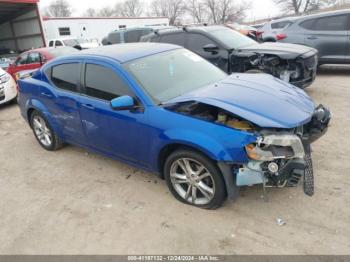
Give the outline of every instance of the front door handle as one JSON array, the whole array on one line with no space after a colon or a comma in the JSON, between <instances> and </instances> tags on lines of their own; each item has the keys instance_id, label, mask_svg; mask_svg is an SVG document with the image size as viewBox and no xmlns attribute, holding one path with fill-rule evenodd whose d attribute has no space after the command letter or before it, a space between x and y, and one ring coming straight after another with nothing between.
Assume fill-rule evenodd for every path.
<instances>
[{"instance_id":1,"label":"front door handle","mask_svg":"<svg viewBox=\"0 0 350 262\"><path fill-rule=\"evenodd\" d=\"M319 39L315 36L310 36L306 38L310 40L314 40Z\"/></svg>"},{"instance_id":2,"label":"front door handle","mask_svg":"<svg viewBox=\"0 0 350 262\"><path fill-rule=\"evenodd\" d=\"M93 106L90 104L82 104L81 103L82 107L92 110L96 109L93 107L95 106Z\"/></svg>"}]
</instances>

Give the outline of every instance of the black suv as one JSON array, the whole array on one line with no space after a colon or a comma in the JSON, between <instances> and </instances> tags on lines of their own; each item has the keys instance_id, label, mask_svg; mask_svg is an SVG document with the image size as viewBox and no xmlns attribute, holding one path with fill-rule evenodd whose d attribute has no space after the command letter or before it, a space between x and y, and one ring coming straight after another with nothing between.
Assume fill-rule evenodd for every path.
<instances>
[{"instance_id":1,"label":"black suv","mask_svg":"<svg viewBox=\"0 0 350 262\"><path fill-rule=\"evenodd\" d=\"M309 86L315 80L317 65L317 50L302 45L275 43L259 43L245 36L238 32L224 26L187 26L187 27L171 29L157 30L145 36L141 37L141 42L158 42L176 44L184 47L196 53L228 73L237 72L242 72L257 73L262 72L270 74L283 80L291 83L301 88Z\"/></svg>"}]
</instances>

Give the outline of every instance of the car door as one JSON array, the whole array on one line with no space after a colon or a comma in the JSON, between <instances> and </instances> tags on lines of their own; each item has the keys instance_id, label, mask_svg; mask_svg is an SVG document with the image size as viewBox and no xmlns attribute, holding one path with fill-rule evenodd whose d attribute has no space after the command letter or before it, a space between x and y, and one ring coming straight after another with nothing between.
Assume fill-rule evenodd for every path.
<instances>
[{"instance_id":1,"label":"car door","mask_svg":"<svg viewBox=\"0 0 350 262\"><path fill-rule=\"evenodd\" d=\"M90 60L86 60L85 64L84 87L84 95L81 99L80 115L87 139L91 148L116 156L130 162L133 162L143 166L148 156L147 151L149 147L149 135L147 134L146 115L143 109L131 111L130 110L114 111L110 105L110 101L115 98L120 96L127 95L134 97L136 101L139 101L134 92L130 89L126 79L121 76L120 71L110 64L98 61ZM140 101L140 108L143 108Z\"/></svg>"},{"instance_id":2,"label":"car door","mask_svg":"<svg viewBox=\"0 0 350 262\"><path fill-rule=\"evenodd\" d=\"M78 60L73 60L63 63L59 63L54 65L44 72L49 84L40 86L40 100L45 106L57 124L65 140L70 143L81 145L85 145L86 143L85 135L82 127L79 110L80 108L79 104L80 92L80 79L82 63Z\"/></svg>"},{"instance_id":3,"label":"car door","mask_svg":"<svg viewBox=\"0 0 350 262\"><path fill-rule=\"evenodd\" d=\"M207 60L224 71L228 72L228 52L222 48L220 46L218 43L208 37L208 36L197 33L187 33L186 36L185 47L195 53ZM217 50L213 52L209 52L204 50L204 47L208 45L212 45L217 47Z\"/></svg>"},{"instance_id":4,"label":"car door","mask_svg":"<svg viewBox=\"0 0 350 262\"><path fill-rule=\"evenodd\" d=\"M305 36L305 44L312 47L316 48L319 52L319 57L320 63L340 63L344 62L347 45L348 33L347 29L348 25L348 17L347 13L342 15L335 15L317 18L312 21L306 21L300 25L306 27Z\"/></svg>"},{"instance_id":5,"label":"car door","mask_svg":"<svg viewBox=\"0 0 350 262\"><path fill-rule=\"evenodd\" d=\"M15 80L16 78L16 73L25 70L27 70L27 63L28 53L23 53L25 54L20 55L13 64L9 66L8 71Z\"/></svg>"}]
</instances>

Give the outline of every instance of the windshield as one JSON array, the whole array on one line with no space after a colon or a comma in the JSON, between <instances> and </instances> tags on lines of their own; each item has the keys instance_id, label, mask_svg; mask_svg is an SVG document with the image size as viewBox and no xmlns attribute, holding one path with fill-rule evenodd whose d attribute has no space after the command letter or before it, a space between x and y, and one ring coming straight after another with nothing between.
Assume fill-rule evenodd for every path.
<instances>
[{"instance_id":1,"label":"windshield","mask_svg":"<svg viewBox=\"0 0 350 262\"><path fill-rule=\"evenodd\" d=\"M185 49L179 49L170 51L150 56L133 61L126 64L126 69L130 72L149 95L158 103L162 103L179 96L199 88L216 82L224 78L228 75L218 68L197 55Z\"/></svg>"},{"instance_id":2,"label":"windshield","mask_svg":"<svg viewBox=\"0 0 350 262\"><path fill-rule=\"evenodd\" d=\"M79 43L76 39L69 39L67 40L63 40L63 41L65 45L66 46L70 46L72 47L80 44Z\"/></svg>"},{"instance_id":3,"label":"windshield","mask_svg":"<svg viewBox=\"0 0 350 262\"><path fill-rule=\"evenodd\" d=\"M234 30L227 28L221 28L219 29L210 31L211 35L212 35L230 49L238 49L241 47L243 47L251 45L258 43L257 42L246 36Z\"/></svg>"}]
</instances>

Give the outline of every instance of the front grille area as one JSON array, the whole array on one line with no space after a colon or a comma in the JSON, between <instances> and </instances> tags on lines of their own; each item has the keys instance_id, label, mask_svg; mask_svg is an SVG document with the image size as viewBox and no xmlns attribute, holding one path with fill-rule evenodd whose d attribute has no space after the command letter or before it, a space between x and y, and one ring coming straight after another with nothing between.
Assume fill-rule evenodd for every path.
<instances>
[{"instance_id":1,"label":"front grille area","mask_svg":"<svg viewBox=\"0 0 350 262\"><path fill-rule=\"evenodd\" d=\"M308 58L307 57L304 61L305 68L306 67L311 70L312 69L314 69L317 65L317 58L315 54L314 56L312 56Z\"/></svg>"}]
</instances>

